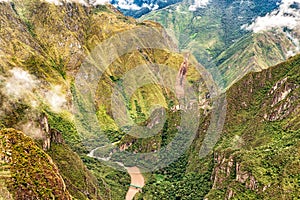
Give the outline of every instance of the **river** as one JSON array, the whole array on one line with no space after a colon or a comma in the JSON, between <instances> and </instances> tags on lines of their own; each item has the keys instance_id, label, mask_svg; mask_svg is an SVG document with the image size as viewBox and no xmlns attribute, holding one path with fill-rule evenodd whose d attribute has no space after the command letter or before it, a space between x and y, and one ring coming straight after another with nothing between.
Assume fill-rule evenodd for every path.
<instances>
[{"instance_id":1,"label":"river","mask_svg":"<svg viewBox=\"0 0 300 200\"><path fill-rule=\"evenodd\" d=\"M127 167L123 165L125 164L118 162L114 162L116 163L120 166L125 168L126 170L129 174L131 178L131 182L126 195L125 200L132 200L137 193L140 192L141 192L141 188L145 185L145 181L143 176L139 168L135 166L131 167ZM102 147L98 147L94 149L87 155L90 157L98 159L104 161L109 161L111 157L103 157L103 158L95 156L94 154L99 148L103 148ZM132 187L135 186L139 187L140 188Z\"/></svg>"}]
</instances>

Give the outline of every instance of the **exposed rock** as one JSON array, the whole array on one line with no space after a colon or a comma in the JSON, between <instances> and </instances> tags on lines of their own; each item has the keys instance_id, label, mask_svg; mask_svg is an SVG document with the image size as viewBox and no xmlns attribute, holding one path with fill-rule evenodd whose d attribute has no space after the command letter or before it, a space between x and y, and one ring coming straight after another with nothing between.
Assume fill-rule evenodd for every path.
<instances>
[{"instance_id":1,"label":"exposed rock","mask_svg":"<svg viewBox=\"0 0 300 200\"><path fill-rule=\"evenodd\" d=\"M268 94L268 95L271 99L270 105L271 109L266 113L264 115L264 119L270 121L274 121L282 119L291 113L295 108L293 105L294 102L298 100L298 96L293 94L293 91L299 87L299 85L293 83L289 83L288 79L287 77L279 81L273 86ZM270 103L266 104L267 105Z\"/></svg>"},{"instance_id":2,"label":"exposed rock","mask_svg":"<svg viewBox=\"0 0 300 200\"><path fill-rule=\"evenodd\" d=\"M258 187L257 182L255 178L250 172L244 171L241 168L241 164L235 161L234 155L232 154L226 156L226 154L221 152L215 153L214 159L217 163L213 171L213 177L212 175L213 184L213 188L217 189L225 187L227 188L226 197L226 199L230 199L234 196L234 192L230 187L230 185L225 186L223 182L225 182L231 179L232 175L236 174L235 176L235 180L240 183L243 183L247 189L256 190L258 190Z\"/></svg>"},{"instance_id":3,"label":"exposed rock","mask_svg":"<svg viewBox=\"0 0 300 200\"><path fill-rule=\"evenodd\" d=\"M227 198L225 199L231 199L234 195L234 194L233 190L230 189L227 195Z\"/></svg>"},{"instance_id":4,"label":"exposed rock","mask_svg":"<svg viewBox=\"0 0 300 200\"><path fill-rule=\"evenodd\" d=\"M45 137L43 140L43 150L49 150L51 146L52 141L53 142L58 144L62 144L64 142L63 138L62 133L55 129L51 128L49 122L48 124L48 119L46 115L44 114L43 113L40 119L40 126L42 131L45 136Z\"/></svg>"},{"instance_id":5,"label":"exposed rock","mask_svg":"<svg viewBox=\"0 0 300 200\"><path fill-rule=\"evenodd\" d=\"M238 163L236 163L236 180L241 183L246 183L246 188L253 190L256 190L257 188L257 181L256 181L254 176L249 172L248 172L241 170L241 165Z\"/></svg>"},{"instance_id":6,"label":"exposed rock","mask_svg":"<svg viewBox=\"0 0 300 200\"><path fill-rule=\"evenodd\" d=\"M227 158L225 154L226 153L215 153L214 159L217 163L215 168L214 169L212 178L213 182L213 188L218 188L221 186L222 186L223 181L227 179L230 176L234 169L234 157L231 155Z\"/></svg>"}]
</instances>

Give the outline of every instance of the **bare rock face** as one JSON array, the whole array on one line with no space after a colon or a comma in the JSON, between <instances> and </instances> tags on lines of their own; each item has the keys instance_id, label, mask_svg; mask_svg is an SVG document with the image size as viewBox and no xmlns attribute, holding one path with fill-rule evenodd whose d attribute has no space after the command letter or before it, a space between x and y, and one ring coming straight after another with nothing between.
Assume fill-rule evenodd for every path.
<instances>
[{"instance_id":1,"label":"bare rock face","mask_svg":"<svg viewBox=\"0 0 300 200\"><path fill-rule=\"evenodd\" d=\"M42 131L45 136L43 140L43 150L49 150L51 146L52 141L53 142L58 144L62 144L64 142L63 138L62 133L55 129L51 128L48 122L48 119L46 115L44 114L43 114L40 119L40 126Z\"/></svg>"},{"instance_id":2,"label":"bare rock face","mask_svg":"<svg viewBox=\"0 0 300 200\"><path fill-rule=\"evenodd\" d=\"M270 101L266 103L266 105L270 105L271 109L267 112L264 115L264 119L270 121L276 121L282 119L288 115L296 109L294 104L298 99L299 98L294 92L299 86L299 85L292 83L290 83L287 77L277 82L272 88L268 94L269 100Z\"/></svg>"},{"instance_id":3,"label":"bare rock face","mask_svg":"<svg viewBox=\"0 0 300 200\"><path fill-rule=\"evenodd\" d=\"M257 182L255 178L250 172L244 171L241 169L241 167L239 163L236 163L236 180L241 183L245 183L246 187L247 188L252 190L256 190L258 188L257 186Z\"/></svg>"},{"instance_id":4,"label":"bare rock face","mask_svg":"<svg viewBox=\"0 0 300 200\"><path fill-rule=\"evenodd\" d=\"M217 163L213 171L213 174L211 178L213 182L213 189L227 188L225 199L230 199L235 196L234 195L235 193L233 189L231 189L231 185L224 185L230 180L235 180L236 182L244 184L246 188L252 190L257 191L261 188L258 187L258 182L255 178L250 172L243 170L241 164L237 162L234 156L234 153L227 155L225 153L221 152L216 152L218 153L215 153L214 159ZM263 187L266 188L267 186Z\"/></svg>"},{"instance_id":5,"label":"bare rock face","mask_svg":"<svg viewBox=\"0 0 300 200\"><path fill-rule=\"evenodd\" d=\"M300 109L299 98L300 94L299 87L299 55L288 61L267 70L257 73L252 73L245 77L228 91L228 102L227 119L228 124L225 128L223 138L224 142L219 144L214 154L214 158L215 164L212 175L213 187L207 197L214 199L221 194L223 199L265 199L269 198L276 199L292 199L299 196L299 186L297 178L299 174L298 170L299 150L298 134L299 128L299 113ZM239 138L241 142L236 145L234 145ZM284 181L289 178L289 182Z\"/></svg>"},{"instance_id":6,"label":"bare rock face","mask_svg":"<svg viewBox=\"0 0 300 200\"><path fill-rule=\"evenodd\" d=\"M50 129L51 138L51 142L57 143L58 144L62 144L64 141L62 135L62 133L55 129Z\"/></svg>"},{"instance_id":7,"label":"bare rock face","mask_svg":"<svg viewBox=\"0 0 300 200\"><path fill-rule=\"evenodd\" d=\"M226 155L222 153L215 153L215 157L214 158L217 163L216 167L214 169L212 178L213 180L213 188L218 188L222 185L225 180L229 178L234 169L234 159L233 155L229 155L229 157L226 157Z\"/></svg>"}]
</instances>

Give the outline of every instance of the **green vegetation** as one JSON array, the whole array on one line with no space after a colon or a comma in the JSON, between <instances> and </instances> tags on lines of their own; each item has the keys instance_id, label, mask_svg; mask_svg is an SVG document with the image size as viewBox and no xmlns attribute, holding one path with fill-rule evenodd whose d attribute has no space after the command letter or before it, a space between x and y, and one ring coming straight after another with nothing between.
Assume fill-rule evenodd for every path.
<instances>
[{"instance_id":1,"label":"green vegetation","mask_svg":"<svg viewBox=\"0 0 300 200\"><path fill-rule=\"evenodd\" d=\"M57 167L49 156L42 150L28 137L21 132L19 132L13 129L5 129L0 132L1 149L3 150L1 153L1 162L3 159L8 166L11 175L6 181L7 187L14 199L26 199L30 198L45 199L50 199L54 198L63 199L72 199L65 187L64 181L60 175Z\"/></svg>"},{"instance_id":2,"label":"green vegetation","mask_svg":"<svg viewBox=\"0 0 300 200\"><path fill-rule=\"evenodd\" d=\"M299 98L300 93L299 86L299 65L300 57L296 56L286 62L259 73L253 73L249 74L230 88L227 93L228 105L227 118L227 122L224 128L224 135L218 144L215 150L215 155L218 155L217 163L214 174L217 170L221 171L233 158L234 165L228 169L230 172L230 176L223 171L224 175L219 174L215 175L215 185L208 195L211 198L216 196L221 190L226 191L222 196L227 196L231 190L234 195L234 199L263 199L267 198L276 199L295 199L300 195L299 184L300 177L299 164L298 160L300 159L299 148L300 143L299 118ZM283 99L279 102L278 98L289 88L291 89L290 93ZM277 111L285 105L288 105L280 112Z\"/></svg>"},{"instance_id":3,"label":"green vegetation","mask_svg":"<svg viewBox=\"0 0 300 200\"><path fill-rule=\"evenodd\" d=\"M8 197L8 192L16 199L36 198L41 199L71 199L124 199L131 179L128 174L109 167L96 159L86 156L93 149L100 146L105 142L99 133L85 119L89 118L88 108L93 107L95 111L96 127L100 126L102 132L114 146L133 152L156 152L171 142L180 128L184 129L178 139L185 142L190 127L180 127L180 115L186 111L173 109L178 103L173 92L159 85L156 79L160 75L172 77L173 73L167 70L158 68L155 64L167 65L177 73L184 58L181 54L162 49L150 49L146 46L122 55L112 62L99 80L95 98L91 103L87 103L88 96L77 92L75 76L86 56L98 45L106 39L118 33L138 27L152 27L162 32L160 24L148 21L140 23L131 18L125 17L110 6L84 7L75 3L68 3L57 6L37 0L31 1L16 1L12 9L9 3L0 3L1 21L0 66L0 138L1 152L0 192L4 191ZM299 114L300 78L299 74L300 56L293 57L286 62L258 73L251 73L242 78L239 72L244 69L246 73L256 63L255 70L261 70L284 59L286 51L291 43L282 33L275 37L272 32L252 35L236 28L258 13L261 14L267 11L258 9L259 2L255 1L257 6L244 15L245 19L236 24L225 22L228 18L237 18L237 12L224 12L234 1L213 1L221 5L186 13L188 7L182 4L170 7L171 11L161 10L150 15L165 26L174 29L182 49L191 49L195 56L211 69L218 66L225 83L224 88L228 88L232 83L243 78L226 91L228 101L226 123L221 138L214 150L204 158L199 157L200 149L210 123L211 114L208 109L200 109L201 114L198 131L192 144L180 158L165 168L149 173L145 173L146 185L135 199L224 199L230 197L234 199L293 199L299 196L299 178L300 160L299 149L300 121ZM17 66L35 76L38 86L26 97L13 98L8 95L5 86L7 78L11 77L9 71ZM165 108L166 122L157 134L145 139L138 138L125 134L124 130L129 130L133 124L144 125L160 110L152 108L157 104ZM197 72L195 58L190 55L187 80L192 86L199 98L211 106L208 90L202 76ZM114 111L120 111L120 106L112 107L112 95L115 88L119 88L121 98L131 118L130 122L119 125L114 119ZM66 103L59 111L54 110L44 94L55 86L61 86ZM123 76L138 66L146 66L138 76L130 76L128 86ZM147 77L151 83L138 88L133 94L126 93L125 89L132 89ZM68 111L74 104L76 100L80 112L75 121L73 113ZM26 129L26 134L35 138L36 142L15 129L4 129L12 127L19 129ZM45 116L49 124L48 128L42 127L41 116ZM194 116L189 116L186 120L197 123ZM122 45L124 41L116 39L115 46ZM130 166L135 164L135 160L128 160L126 164ZM106 156L112 149L106 148L104 152ZM45 142L50 142L50 147L44 148ZM88 133L77 131L78 126ZM173 153L179 154L181 146ZM34 101L41 103L34 106ZM157 122L161 118L157 115Z\"/></svg>"},{"instance_id":4,"label":"green vegetation","mask_svg":"<svg viewBox=\"0 0 300 200\"><path fill-rule=\"evenodd\" d=\"M180 49L190 51L202 65L206 67L212 74L219 87L225 90L249 72L264 69L279 63L287 59L288 51L295 48L294 44L290 40L282 30L268 31L261 33L252 33L241 28L244 25L251 23L253 19L258 16L262 16L276 8L276 1L259 1L257 0L249 2L230 1L214 0L209 3L207 7L197 9L195 12L189 11L190 2L184 1L160 10L154 11L142 17L142 20L152 20L162 24L166 29L170 29L170 31L178 41Z\"/></svg>"},{"instance_id":5,"label":"green vegetation","mask_svg":"<svg viewBox=\"0 0 300 200\"><path fill-rule=\"evenodd\" d=\"M199 199L203 199L204 197L209 191L212 185L210 180L211 174L211 165L209 170L201 173L197 172L187 172L188 158L186 153L176 161L167 167L152 174L149 177L146 185L143 189L143 194L141 194L135 199ZM209 159L206 159L207 162L210 162Z\"/></svg>"},{"instance_id":6,"label":"green vegetation","mask_svg":"<svg viewBox=\"0 0 300 200\"><path fill-rule=\"evenodd\" d=\"M66 144L58 144L52 143L50 150L46 152L51 156L59 168L62 176L64 179L68 189L74 198L79 199L83 199L87 198L92 199L122 199L125 195L129 181L129 175L111 168L105 165L93 158L86 156L88 144L83 143L72 121L68 117L68 115L58 114L48 112L48 118L50 126L62 133ZM95 140L93 143L97 144L97 139L95 135Z\"/></svg>"}]
</instances>

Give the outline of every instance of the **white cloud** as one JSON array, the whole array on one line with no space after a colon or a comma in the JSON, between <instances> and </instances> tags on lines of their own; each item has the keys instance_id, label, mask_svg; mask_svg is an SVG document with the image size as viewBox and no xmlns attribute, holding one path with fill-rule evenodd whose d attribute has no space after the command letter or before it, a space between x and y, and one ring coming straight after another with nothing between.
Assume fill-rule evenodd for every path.
<instances>
[{"instance_id":1,"label":"white cloud","mask_svg":"<svg viewBox=\"0 0 300 200\"><path fill-rule=\"evenodd\" d=\"M141 7L135 4L134 5L134 0L118 0L114 5L115 7L126 10L140 10L143 6L144 8L144 5ZM107 3L109 3L112 1L108 0L95 0L95 2L91 4L95 6L98 5L103 5Z\"/></svg>"},{"instance_id":2,"label":"white cloud","mask_svg":"<svg viewBox=\"0 0 300 200\"><path fill-rule=\"evenodd\" d=\"M38 126L39 125L35 124L33 121L29 121L24 124L20 124L19 127L22 131L23 132L28 136L35 139L45 139L45 136L43 132Z\"/></svg>"},{"instance_id":3,"label":"white cloud","mask_svg":"<svg viewBox=\"0 0 300 200\"><path fill-rule=\"evenodd\" d=\"M95 2L93 4L94 6L99 5L103 5L110 2L109 0L95 0Z\"/></svg>"},{"instance_id":4,"label":"white cloud","mask_svg":"<svg viewBox=\"0 0 300 200\"><path fill-rule=\"evenodd\" d=\"M12 76L7 79L4 87L5 91L6 94L12 97L19 98L23 98L29 94L33 93L32 92L36 87L38 83L34 76L33 76L26 71L20 68L14 68L9 71L10 72Z\"/></svg>"},{"instance_id":5,"label":"white cloud","mask_svg":"<svg viewBox=\"0 0 300 200\"><path fill-rule=\"evenodd\" d=\"M134 0L119 0L117 4L115 5L122 9L129 10L139 10L142 8L138 6L139 5L134 4Z\"/></svg>"},{"instance_id":6,"label":"white cloud","mask_svg":"<svg viewBox=\"0 0 300 200\"><path fill-rule=\"evenodd\" d=\"M47 2L52 3L56 5L62 5L62 4L61 0L44 0Z\"/></svg>"},{"instance_id":7,"label":"white cloud","mask_svg":"<svg viewBox=\"0 0 300 200\"><path fill-rule=\"evenodd\" d=\"M195 11L199 8L201 8L205 7L209 4L209 0L195 0L193 6L192 4L189 8L190 11Z\"/></svg>"},{"instance_id":8,"label":"white cloud","mask_svg":"<svg viewBox=\"0 0 300 200\"><path fill-rule=\"evenodd\" d=\"M298 26L300 26L300 9L294 8L296 7L291 7L291 5L299 5L300 7L300 0L282 0L282 1L278 9L275 10L265 16L261 17L259 17L251 24L242 26L242 28L244 28L248 30L251 30L256 33L261 31L268 30L275 28L282 28L286 27L290 29L294 29Z\"/></svg>"},{"instance_id":9,"label":"white cloud","mask_svg":"<svg viewBox=\"0 0 300 200\"><path fill-rule=\"evenodd\" d=\"M149 4L143 3L141 8L148 8L150 10L156 10L160 7L158 6L160 5L151 3Z\"/></svg>"},{"instance_id":10,"label":"white cloud","mask_svg":"<svg viewBox=\"0 0 300 200\"><path fill-rule=\"evenodd\" d=\"M65 105L67 101L65 96L62 92L62 90L61 86L57 85L58 86L54 86L52 90L46 92L45 95L46 100L50 106L53 111L57 112L61 111L61 110Z\"/></svg>"},{"instance_id":11,"label":"white cloud","mask_svg":"<svg viewBox=\"0 0 300 200\"><path fill-rule=\"evenodd\" d=\"M50 89L46 89L44 85L43 85L32 75L20 68L14 68L8 71L12 75L8 78L0 77L0 81L3 82L3 91L5 95L9 98L9 101L13 101L21 99L32 107L34 108L39 107L40 103L44 102L49 105L52 110L56 112L60 112L61 110L65 108L67 102L66 96L62 91L62 86L58 85L54 86Z\"/></svg>"}]
</instances>

